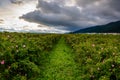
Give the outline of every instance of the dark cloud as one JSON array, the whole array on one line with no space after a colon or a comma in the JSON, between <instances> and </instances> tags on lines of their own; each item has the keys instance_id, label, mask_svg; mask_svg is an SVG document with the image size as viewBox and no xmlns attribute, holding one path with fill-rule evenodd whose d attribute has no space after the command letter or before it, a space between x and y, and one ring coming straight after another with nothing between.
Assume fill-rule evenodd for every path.
<instances>
[{"instance_id":1,"label":"dark cloud","mask_svg":"<svg viewBox=\"0 0 120 80\"><path fill-rule=\"evenodd\" d=\"M4 20L2 19L0 19L0 24L3 24L4 22Z\"/></svg>"},{"instance_id":2,"label":"dark cloud","mask_svg":"<svg viewBox=\"0 0 120 80\"><path fill-rule=\"evenodd\" d=\"M23 4L33 1L37 1L35 0L10 0L10 2L14 4L19 4L17 5L21 4Z\"/></svg>"},{"instance_id":3,"label":"dark cloud","mask_svg":"<svg viewBox=\"0 0 120 80\"><path fill-rule=\"evenodd\" d=\"M72 30L72 27L80 28L85 27L97 25L100 25L108 23L114 21L120 20L120 10L119 3L120 5L120 0L70 0L69 1L67 0L38 0L37 10L34 11L26 14L20 17L21 18L31 22L35 22L36 23L49 25L60 26L66 26L66 28L71 28ZM70 2L71 1L71 5L73 1L74 3L75 4L71 6L65 5L68 3Z\"/></svg>"},{"instance_id":4,"label":"dark cloud","mask_svg":"<svg viewBox=\"0 0 120 80\"><path fill-rule=\"evenodd\" d=\"M32 1L38 1L36 0L4 0L0 1L0 8L3 7L10 6L12 4L16 4L21 5L19 4L24 4L28 3Z\"/></svg>"},{"instance_id":5,"label":"dark cloud","mask_svg":"<svg viewBox=\"0 0 120 80\"><path fill-rule=\"evenodd\" d=\"M10 0L11 3L21 5L19 4L23 4L23 1L21 0Z\"/></svg>"},{"instance_id":6,"label":"dark cloud","mask_svg":"<svg viewBox=\"0 0 120 80\"><path fill-rule=\"evenodd\" d=\"M97 5L95 2L94 5L89 5L89 7L87 7L84 9L85 13L89 12L88 16L89 15L92 15L94 18L95 16L100 18L101 19L105 20L105 22L108 21L106 22L111 22L117 20L119 20L120 18L120 14L118 13L120 13L118 9L117 11L117 7L118 5L114 3L120 3L120 1L116 0L108 0L110 1L106 0L99 0L101 1L97 1Z\"/></svg>"},{"instance_id":7,"label":"dark cloud","mask_svg":"<svg viewBox=\"0 0 120 80\"><path fill-rule=\"evenodd\" d=\"M61 9L60 5L56 4L56 2L51 2L51 4L47 3L49 2L43 1L40 0L38 6L37 4L37 8L38 8L43 9L41 10L45 13L60 13L60 9ZM42 7L43 8L41 8L41 7Z\"/></svg>"},{"instance_id":8,"label":"dark cloud","mask_svg":"<svg viewBox=\"0 0 120 80\"><path fill-rule=\"evenodd\" d=\"M102 1L100 0L75 0L77 4L78 5L83 7L84 5L84 7L92 4L98 1Z\"/></svg>"},{"instance_id":9,"label":"dark cloud","mask_svg":"<svg viewBox=\"0 0 120 80\"><path fill-rule=\"evenodd\" d=\"M77 22L80 18L77 16L81 16L80 13L79 9L73 6L69 6L68 8L68 6L64 6L62 3L61 5L55 4L58 2L50 2L42 1L40 0L38 5L37 8L39 9L33 12L28 13L27 15L24 15L20 18L25 18L29 21L34 22L50 25L59 26L59 25L64 26L70 26L77 27L79 26L79 22Z\"/></svg>"},{"instance_id":10,"label":"dark cloud","mask_svg":"<svg viewBox=\"0 0 120 80\"><path fill-rule=\"evenodd\" d=\"M109 6L116 11L119 11L120 13L120 0L109 0L109 4L110 2Z\"/></svg>"}]
</instances>

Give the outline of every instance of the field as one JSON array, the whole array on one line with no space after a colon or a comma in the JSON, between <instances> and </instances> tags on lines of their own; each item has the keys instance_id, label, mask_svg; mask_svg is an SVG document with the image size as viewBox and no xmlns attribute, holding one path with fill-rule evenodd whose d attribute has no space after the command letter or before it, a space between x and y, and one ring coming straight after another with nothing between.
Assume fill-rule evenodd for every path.
<instances>
[{"instance_id":1,"label":"field","mask_svg":"<svg viewBox=\"0 0 120 80\"><path fill-rule=\"evenodd\" d=\"M40 34L20 33L11 33L3 32L5 33L0 33L0 80L120 80L120 35L116 35L108 34L107 35L101 34Z\"/></svg>"}]
</instances>

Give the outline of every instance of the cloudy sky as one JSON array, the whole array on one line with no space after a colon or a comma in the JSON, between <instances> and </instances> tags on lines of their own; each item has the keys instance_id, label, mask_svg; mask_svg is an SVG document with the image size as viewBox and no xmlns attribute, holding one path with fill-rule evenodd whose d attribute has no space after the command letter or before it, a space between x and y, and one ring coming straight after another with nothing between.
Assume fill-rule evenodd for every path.
<instances>
[{"instance_id":1,"label":"cloudy sky","mask_svg":"<svg viewBox=\"0 0 120 80\"><path fill-rule=\"evenodd\" d=\"M0 31L20 32L37 32L42 33L40 32L55 33L62 33L79 29L86 28L92 26L101 25L116 21L120 20L120 0L0 0Z\"/></svg>"}]
</instances>

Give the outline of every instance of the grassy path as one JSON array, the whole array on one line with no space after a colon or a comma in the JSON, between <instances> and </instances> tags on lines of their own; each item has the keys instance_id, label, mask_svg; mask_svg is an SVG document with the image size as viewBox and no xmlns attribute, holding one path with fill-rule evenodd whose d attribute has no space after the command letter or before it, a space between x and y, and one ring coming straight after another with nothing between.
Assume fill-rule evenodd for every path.
<instances>
[{"instance_id":1,"label":"grassy path","mask_svg":"<svg viewBox=\"0 0 120 80\"><path fill-rule=\"evenodd\" d=\"M71 49L66 45L64 38L61 38L57 45L56 46L53 50L50 56L49 57L49 63L46 63L46 65L45 69L43 73L44 76L43 79L40 80L76 80L77 72L77 68L72 55L71 53Z\"/></svg>"}]
</instances>

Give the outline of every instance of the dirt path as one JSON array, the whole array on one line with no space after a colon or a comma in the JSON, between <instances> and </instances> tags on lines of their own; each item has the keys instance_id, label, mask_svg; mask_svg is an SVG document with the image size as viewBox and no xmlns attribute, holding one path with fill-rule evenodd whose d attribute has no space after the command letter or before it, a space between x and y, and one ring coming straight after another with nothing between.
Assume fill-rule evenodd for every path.
<instances>
[{"instance_id":1,"label":"dirt path","mask_svg":"<svg viewBox=\"0 0 120 80\"><path fill-rule=\"evenodd\" d=\"M43 79L40 80L76 80L77 72L77 68L72 55L71 53L71 49L66 45L64 38L61 38L56 46L53 50L50 56L49 57L49 63L46 63L46 65L45 69L43 73L44 76Z\"/></svg>"}]
</instances>

